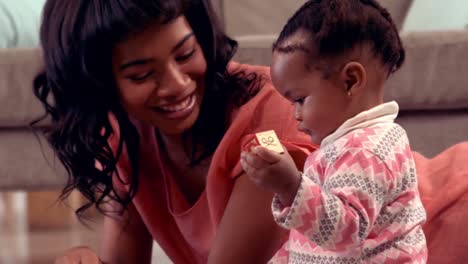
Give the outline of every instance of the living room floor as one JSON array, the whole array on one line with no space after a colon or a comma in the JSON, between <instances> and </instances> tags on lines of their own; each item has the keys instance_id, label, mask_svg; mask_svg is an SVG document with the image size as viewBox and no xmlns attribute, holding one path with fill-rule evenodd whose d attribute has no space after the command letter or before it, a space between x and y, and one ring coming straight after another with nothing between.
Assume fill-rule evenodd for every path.
<instances>
[{"instance_id":1,"label":"living room floor","mask_svg":"<svg viewBox=\"0 0 468 264\"><path fill-rule=\"evenodd\" d=\"M90 224L90 229L77 222L56 228L29 228L27 212L25 201L26 193L0 193L0 263L5 264L45 264L54 263L54 259L66 250L74 246L85 245L95 250L98 250L99 236L98 230L101 225L100 220ZM155 244L153 248L153 263L164 264L171 263L159 247Z\"/></svg>"}]
</instances>

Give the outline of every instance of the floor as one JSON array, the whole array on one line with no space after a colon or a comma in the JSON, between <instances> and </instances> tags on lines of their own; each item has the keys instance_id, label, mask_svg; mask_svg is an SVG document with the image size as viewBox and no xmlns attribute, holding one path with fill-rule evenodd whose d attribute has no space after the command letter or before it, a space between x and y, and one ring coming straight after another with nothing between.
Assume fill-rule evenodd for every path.
<instances>
[{"instance_id":1,"label":"floor","mask_svg":"<svg viewBox=\"0 0 468 264\"><path fill-rule=\"evenodd\" d=\"M32 231L28 224L26 197L26 193L0 193L0 263L5 264L38 264L53 263L55 258L69 248L76 246L85 245L97 251L99 242L98 233L100 223L91 224L92 230L78 223L66 227L54 228L34 228ZM159 247L155 244L153 252L153 259L152 263L165 264L171 263Z\"/></svg>"}]
</instances>

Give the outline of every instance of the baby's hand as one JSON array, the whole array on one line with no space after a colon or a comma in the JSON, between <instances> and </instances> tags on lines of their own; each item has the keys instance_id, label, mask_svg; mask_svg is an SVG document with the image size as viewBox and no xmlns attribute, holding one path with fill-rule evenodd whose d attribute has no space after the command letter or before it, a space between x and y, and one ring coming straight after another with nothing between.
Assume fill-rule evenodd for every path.
<instances>
[{"instance_id":1,"label":"baby's hand","mask_svg":"<svg viewBox=\"0 0 468 264\"><path fill-rule=\"evenodd\" d=\"M281 202L285 205L290 205L295 196L301 180L301 176L292 158L285 148L284 153L280 154L261 146L258 146L253 148L250 152L242 152L241 157L241 165L249 178L258 186L273 192L279 195Z\"/></svg>"}]
</instances>

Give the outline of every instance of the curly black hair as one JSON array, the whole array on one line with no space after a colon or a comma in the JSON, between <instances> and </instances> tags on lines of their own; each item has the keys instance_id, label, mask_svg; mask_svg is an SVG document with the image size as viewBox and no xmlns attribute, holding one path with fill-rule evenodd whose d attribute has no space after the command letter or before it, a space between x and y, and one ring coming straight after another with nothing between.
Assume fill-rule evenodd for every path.
<instances>
[{"instance_id":1,"label":"curly black hair","mask_svg":"<svg viewBox=\"0 0 468 264\"><path fill-rule=\"evenodd\" d=\"M226 130L230 108L240 106L257 93L260 86L260 76L239 71L234 73L227 71L227 66L237 50L237 42L225 35L209 0L134 0L130 1L118 0L48 0L45 4L40 32L45 68L34 80L34 92L45 108L52 121L51 127L45 131L48 141L70 176L60 198L65 198L72 190L78 189L88 201L75 212L81 218L85 210L94 206L102 213L106 213L102 205L110 198L122 205L124 210L138 191L138 159L140 140L136 129L120 102L116 85L112 72L112 50L114 46L153 22L167 23L182 15L186 17L194 32L202 48L207 64L205 80L206 92L198 119L189 131L191 138L188 156L192 166L197 166L202 161L214 153ZM130 175L132 180L127 183L129 192L125 197L120 197L112 183L113 175L117 175L116 164L124 145L127 149L132 170ZM109 138L113 132L108 117L109 112L114 114L119 124L121 138L115 155L108 143ZM96 161L103 165L99 170L95 165Z\"/></svg>"}]
</instances>

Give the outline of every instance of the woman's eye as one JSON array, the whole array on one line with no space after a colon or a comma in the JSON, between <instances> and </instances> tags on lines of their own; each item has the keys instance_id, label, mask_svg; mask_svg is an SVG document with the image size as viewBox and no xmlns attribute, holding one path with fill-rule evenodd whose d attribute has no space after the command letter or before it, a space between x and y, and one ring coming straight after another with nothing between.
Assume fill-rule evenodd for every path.
<instances>
[{"instance_id":1,"label":"woman's eye","mask_svg":"<svg viewBox=\"0 0 468 264\"><path fill-rule=\"evenodd\" d=\"M175 60L178 62L184 62L188 60L195 52L196 50L194 49L189 52L181 56L176 57Z\"/></svg>"},{"instance_id":2,"label":"woman's eye","mask_svg":"<svg viewBox=\"0 0 468 264\"><path fill-rule=\"evenodd\" d=\"M143 81L148 78L148 77L152 75L152 72L148 72L143 74L133 76L129 76L128 79L133 80L131 81L139 82Z\"/></svg>"}]
</instances>

